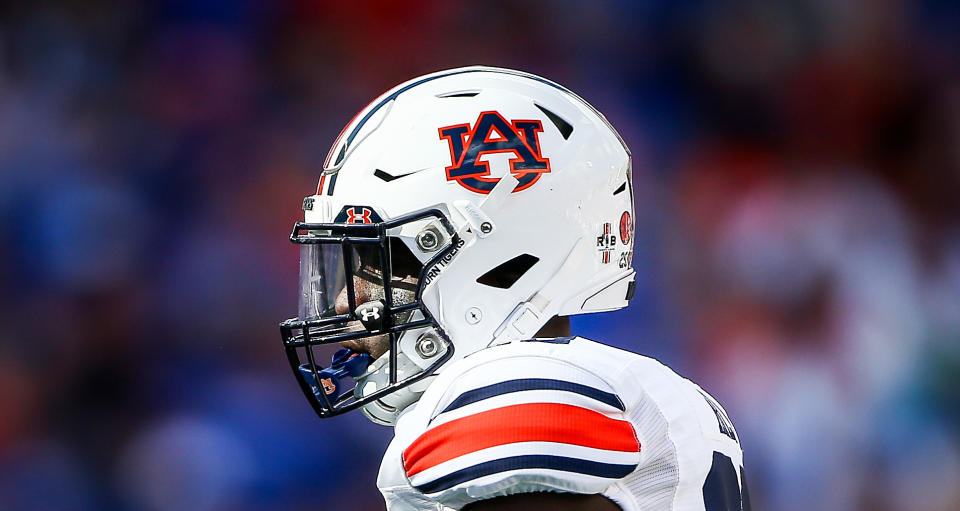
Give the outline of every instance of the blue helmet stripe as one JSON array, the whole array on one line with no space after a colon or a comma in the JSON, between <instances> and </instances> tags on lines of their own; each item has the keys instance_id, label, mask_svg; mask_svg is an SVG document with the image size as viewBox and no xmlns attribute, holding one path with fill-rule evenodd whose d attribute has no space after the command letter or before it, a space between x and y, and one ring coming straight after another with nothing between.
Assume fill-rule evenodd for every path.
<instances>
[{"instance_id":1,"label":"blue helmet stripe","mask_svg":"<svg viewBox=\"0 0 960 511\"><path fill-rule=\"evenodd\" d=\"M524 77L543 83L568 93L572 93L571 91L555 83L537 76L525 73L500 69L465 69L429 77L419 80L403 87L394 92L379 102L363 116L348 136L345 143L333 165L336 166L343 160L347 149L367 121L381 108L404 92L424 83L437 79L450 76L468 73L479 72L492 72Z\"/></svg>"}]
</instances>

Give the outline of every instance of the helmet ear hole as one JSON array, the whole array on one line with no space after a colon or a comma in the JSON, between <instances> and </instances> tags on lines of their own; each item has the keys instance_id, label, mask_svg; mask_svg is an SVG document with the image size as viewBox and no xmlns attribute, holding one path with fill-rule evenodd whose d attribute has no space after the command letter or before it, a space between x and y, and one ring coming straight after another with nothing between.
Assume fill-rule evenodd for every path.
<instances>
[{"instance_id":1,"label":"helmet ear hole","mask_svg":"<svg viewBox=\"0 0 960 511\"><path fill-rule=\"evenodd\" d=\"M539 261L538 257L528 254L521 254L503 263L488 271L476 279L477 283L496 288L504 289L508 289Z\"/></svg>"}]
</instances>

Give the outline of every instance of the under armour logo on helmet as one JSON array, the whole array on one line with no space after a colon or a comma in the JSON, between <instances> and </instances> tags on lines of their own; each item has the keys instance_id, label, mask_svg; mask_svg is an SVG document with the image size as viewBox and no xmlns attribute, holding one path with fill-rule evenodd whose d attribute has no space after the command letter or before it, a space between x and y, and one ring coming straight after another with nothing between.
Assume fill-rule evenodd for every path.
<instances>
[{"instance_id":1,"label":"under armour logo on helmet","mask_svg":"<svg viewBox=\"0 0 960 511\"><path fill-rule=\"evenodd\" d=\"M357 207L353 207L346 210L347 216L346 223L353 224L372 224L371 215L372 211L368 208L364 207L359 208Z\"/></svg>"},{"instance_id":2,"label":"under armour logo on helmet","mask_svg":"<svg viewBox=\"0 0 960 511\"><path fill-rule=\"evenodd\" d=\"M484 155L495 153L510 153L514 156L509 161L509 170L517 178L519 183L513 191L520 191L530 187L538 180L541 174L550 172L550 161L541 155L538 133L543 131L541 120L516 120L509 122L497 111L485 111L480 114L473 127L468 124L460 124L439 128L440 138L448 141L452 164L445 167L448 182L455 180L462 186L477 193L488 194L501 179L497 177L490 177L489 161L480 161Z\"/></svg>"}]
</instances>

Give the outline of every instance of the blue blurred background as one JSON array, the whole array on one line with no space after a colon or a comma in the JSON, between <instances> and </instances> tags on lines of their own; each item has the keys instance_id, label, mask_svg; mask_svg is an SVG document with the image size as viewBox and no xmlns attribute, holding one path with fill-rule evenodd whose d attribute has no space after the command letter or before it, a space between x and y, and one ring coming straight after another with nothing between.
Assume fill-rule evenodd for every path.
<instances>
[{"instance_id":1,"label":"blue blurred background","mask_svg":"<svg viewBox=\"0 0 960 511\"><path fill-rule=\"evenodd\" d=\"M392 432L355 415L321 422L302 398L284 359L276 323L295 313L297 250L286 241L303 196L312 193L328 146L347 120L377 94L410 77L440 69L478 63L525 69L567 85L605 112L633 149L637 208L638 297L624 312L575 318L574 332L659 358L702 385L724 402L742 437L756 510L960 510L960 2L881 0L390 2L275 0L55 2L38 0L0 5L0 510L112 511L379 510L383 504L374 486L378 460Z\"/></svg>"}]
</instances>

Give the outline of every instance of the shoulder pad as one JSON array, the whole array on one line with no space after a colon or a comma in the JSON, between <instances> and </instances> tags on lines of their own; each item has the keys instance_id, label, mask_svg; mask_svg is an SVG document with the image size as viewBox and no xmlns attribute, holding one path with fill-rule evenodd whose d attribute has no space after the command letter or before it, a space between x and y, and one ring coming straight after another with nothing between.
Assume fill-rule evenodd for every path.
<instances>
[{"instance_id":1,"label":"shoulder pad","mask_svg":"<svg viewBox=\"0 0 960 511\"><path fill-rule=\"evenodd\" d=\"M640 446L633 426L623 417L624 405L612 387L603 379L570 362L539 355L518 355L469 366L466 371L447 381L447 387L433 404L426 427L403 451L403 469L412 487L443 504L456 508L471 502L509 494L542 491L597 493L635 470L639 461Z\"/></svg>"}]
</instances>

